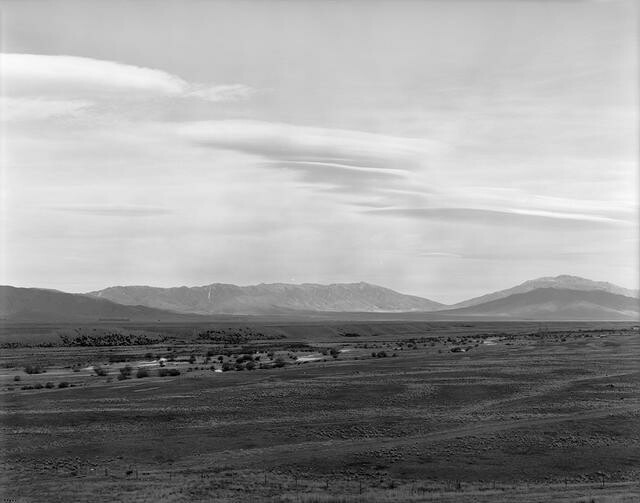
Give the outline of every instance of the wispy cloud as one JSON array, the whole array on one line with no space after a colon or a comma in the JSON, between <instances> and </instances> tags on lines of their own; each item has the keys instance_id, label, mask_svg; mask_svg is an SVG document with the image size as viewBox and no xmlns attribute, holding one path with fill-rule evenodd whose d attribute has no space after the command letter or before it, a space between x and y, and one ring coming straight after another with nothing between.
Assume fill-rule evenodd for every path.
<instances>
[{"instance_id":1,"label":"wispy cloud","mask_svg":"<svg viewBox=\"0 0 640 503\"><path fill-rule=\"evenodd\" d=\"M90 101L73 99L65 100L35 98L16 98L0 96L0 121L40 120L60 116L77 116L92 105Z\"/></svg>"},{"instance_id":2,"label":"wispy cloud","mask_svg":"<svg viewBox=\"0 0 640 503\"><path fill-rule=\"evenodd\" d=\"M172 211L161 207L126 205L75 205L71 206L58 206L50 207L51 210L85 215L105 217L146 217L166 215L172 213Z\"/></svg>"},{"instance_id":3,"label":"wispy cloud","mask_svg":"<svg viewBox=\"0 0 640 503\"><path fill-rule=\"evenodd\" d=\"M67 100L79 100L98 101L115 96L121 99L141 99L153 97L194 98L212 102L235 101L249 98L255 91L250 87L239 83L214 85L187 81L177 76L161 70L90 58L62 55L3 53L0 57L0 74L3 80L3 94L16 99L27 100L36 99L50 108Z\"/></svg>"},{"instance_id":4,"label":"wispy cloud","mask_svg":"<svg viewBox=\"0 0 640 503\"><path fill-rule=\"evenodd\" d=\"M389 208L365 210L371 214L432 220L451 221L461 221L491 225L507 225L524 226L537 223L550 226L552 221L572 225L580 223L587 225L604 224L627 224L628 222L600 216L575 213L563 213L548 211L516 209L504 210L499 210L472 208Z\"/></svg>"},{"instance_id":5,"label":"wispy cloud","mask_svg":"<svg viewBox=\"0 0 640 503\"><path fill-rule=\"evenodd\" d=\"M225 121L202 121L182 124L178 130L181 135L194 143L212 148L233 150L274 160L307 161L338 163L355 167L386 169L412 169L416 167L417 156L444 147L439 142L423 139L409 138L351 130L303 126L279 123L241 120L229 120Z\"/></svg>"},{"instance_id":6,"label":"wispy cloud","mask_svg":"<svg viewBox=\"0 0 640 503\"><path fill-rule=\"evenodd\" d=\"M177 133L196 145L215 150L231 150L256 157L256 163L273 170L286 170L296 173L302 181L315 185L318 190L351 195L350 203L357 207L373 208L363 212L371 216L392 215L413 218L479 223L490 225L525 225L532 222L580 222L596 225L615 225L634 222L636 209L623 204L612 205L608 202L545 196L507 187L492 187L466 186L437 164L449 147L437 141L377 134L366 132L253 121L230 120L183 123L177 126Z\"/></svg>"},{"instance_id":7,"label":"wispy cloud","mask_svg":"<svg viewBox=\"0 0 640 503\"><path fill-rule=\"evenodd\" d=\"M448 252L423 252L416 254L420 257L427 258L461 258L464 257L460 254Z\"/></svg>"},{"instance_id":8,"label":"wispy cloud","mask_svg":"<svg viewBox=\"0 0 640 503\"><path fill-rule=\"evenodd\" d=\"M230 150L256 157L256 163L273 170L286 170L297 174L302 181L317 185L318 189L346 193L356 196L366 193L370 195L382 188L401 188L407 185L407 178L411 172L420 169L420 159L429 152L443 148L439 143L427 140L392 136L359 131L302 126L254 121L229 120L225 121L209 121L186 123L178 126L178 134L197 145L216 150Z\"/></svg>"}]
</instances>

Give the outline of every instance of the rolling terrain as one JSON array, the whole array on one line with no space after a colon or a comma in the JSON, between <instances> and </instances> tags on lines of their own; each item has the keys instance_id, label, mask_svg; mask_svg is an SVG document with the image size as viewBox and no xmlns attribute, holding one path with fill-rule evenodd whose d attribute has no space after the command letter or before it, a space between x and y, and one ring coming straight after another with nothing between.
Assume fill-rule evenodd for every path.
<instances>
[{"instance_id":1,"label":"rolling terrain","mask_svg":"<svg viewBox=\"0 0 640 503\"><path fill-rule=\"evenodd\" d=\"M71 337L64 345L5 348L0 355L0 439L4 448L0 461L0 493L5 500L31 502L104 501L231 502L260 501L308 503L473 502L615 503L638 500L640 468L640 372L640 333L629 323L436 322L347 324L326 322L312 325L263 325L254 323L183 325L113 325L101 328L71 324L55 327L82 341L102 341L107 334L141 332L158 339L147 344L120 346L75 345Z\"/></svg>"}]
</instances>

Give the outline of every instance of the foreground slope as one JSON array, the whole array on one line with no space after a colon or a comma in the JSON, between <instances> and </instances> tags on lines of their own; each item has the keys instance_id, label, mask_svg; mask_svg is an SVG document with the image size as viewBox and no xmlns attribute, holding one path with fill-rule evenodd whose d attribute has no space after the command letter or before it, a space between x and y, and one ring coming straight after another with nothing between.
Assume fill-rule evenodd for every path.
<instances>
[{"instance_id":1,"label":"foreground slope","mask_svg":"<svg viewBox=\"0 0 640 503\"><path fill-rule=\"evenodd\" d=\"M575 290L552 288L539 288L525 293L518 293L502 298L464 308L448 310L442 313L456 316L461 315L467 317L501 319L570 320L635 320L640 318L640 299L615 294L601 290Z\"/></svg>"},{"instance_id":2,"label":"foreground slope","mask_svg":"<svg viewBox=\"0 0 640 503\"><path fill-rule=\"evenodd\" d=\"M105 299L98 299L79 294L72 294L59 291L31 288L20 288L8 286L0 286L0 318L6 321L28 321L32 322L45 321L95 321L113 319L125 319L133 321L171 321L181 316L177 314L142 306L124 306Z\"/></svg>"},{"instance_id":3,"label":"foreground slope","mask_svg":"<svg viewBox=\"0 0 640 503\"><path fill-rule=\"evenodd\" d=\"M244 287L227 284L214 284L196 287L160 288L144 286L117 286L89 293L92 296L127 305L139 305L185 313L195 313L204 315L223 314L265 314L282 311L333 312L390 312L431 311L443 308L444 305L424 298L402 294L386 288L366 283L338 284L325 285L313 284L277 284L262 284Z\"/></svg>"},{"instance_id":4,"label":"foreground slope","mask_svg":"<svg viewBox=\"0 0 640 503\"><path fill-rule=\"evenodd\" d=\"M561 275L554 277L543 277L527 281L517 286L460 302L449 307L455 309L473 306L508 297L515 294L520 294L532 291L538 289L552 289L590 291L602 291L627 297L633 297L637 298L639 295L638 290L631 290L607 282L595 281L575 276L565 275Z\"/></svg>"}]
</instances>

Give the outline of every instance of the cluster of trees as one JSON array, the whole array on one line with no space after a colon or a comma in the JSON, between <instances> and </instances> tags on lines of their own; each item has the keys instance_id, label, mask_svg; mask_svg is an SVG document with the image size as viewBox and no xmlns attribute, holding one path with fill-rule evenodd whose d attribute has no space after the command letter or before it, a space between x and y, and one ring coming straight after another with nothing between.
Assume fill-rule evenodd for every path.
<instances>
[{"instance_id":1,"label":"cluster of trees","mask_svg":"<svg viewBox=\"0 0 640 503\"><path fill-rule=\"evenodd\" d=\"M63 346L97 347L110 346L123 346L146 345L156 344L165 340L164 338L152 337L142 334L126 334L115 332L114 333L90 335L84 334L73 337L63 334L59 334Z\"/></svg>"},{"instance_id":2,"label":"cluster of trees","mask_svg":"<svg viewBox=\"0 0 640 503\"><path fill-rule=\"evenodd\" d=\"M21 387L22 390L43 389L52 389L56 387L54 383L49 381L44 384L38 383L31 385L25 385ZM61 381L63 382L58 383L57 388L64 388L71 387L75 386L75 385L65 381Z\"/></svg>"},{"instance_id":3,"label":"cluster of trees","mask_svg":"<svg viewBox=\"0 0 640 503\"><path fill-rule=\"evenodd\" d=\"M273 340L285 338L285 336L281 334L263 334L265 333L255 331L248 327L244 328L226 330L222 329L213 330L215 329L208 330L198 333L198 339L203 340L207 340L227 344L240 344L245 343L251 340Z\"/></svg>"},{"instance_id":4,"label":"cluster of trees","mask_svg":"<svg viewBox=\"0 0 640 503\"><path fill-rule=\"evenodd\" d=\"M46 372L46 369L38 365L27 365L24 369L24 371L28 374L38 374Z\"/></svg>"},{"instance_id":5,"label":"cluster of trees","mask_svg":"<svg viewBox=\"0 0 640 503\"><path fill-rule=\"evenodd\" d=\"M132 378L134 374L134 369L129 365L120 368L119 371L118 380L124 380ZM181 374L179 369L172 368L168 368L160 367L157 372L158 377L172 376L176 376ZM151 373L148 368L140 367L135 370L135 378L143 378L150 377Z\"/></svg>"}]
</instances>

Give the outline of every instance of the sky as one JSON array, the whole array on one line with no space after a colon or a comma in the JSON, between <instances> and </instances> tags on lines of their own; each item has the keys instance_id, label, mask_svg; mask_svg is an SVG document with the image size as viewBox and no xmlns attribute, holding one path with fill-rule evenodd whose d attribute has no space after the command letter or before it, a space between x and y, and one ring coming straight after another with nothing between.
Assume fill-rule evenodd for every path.
<instances>
[{"instance_id":1,"label":"sky","mask_svg":"<svg viewBox=\"0 0 640 503\"><path fill-rule=\"evenodd\" d=\"M83 0L0 0L1 284L85 292L114 285L193 286L217 282L239 284L368 282L443 302L456 302L538 277L572 274L636 289L639 281L638 6L634 0L313 1Z\"/></svg>"}]
</instances>

